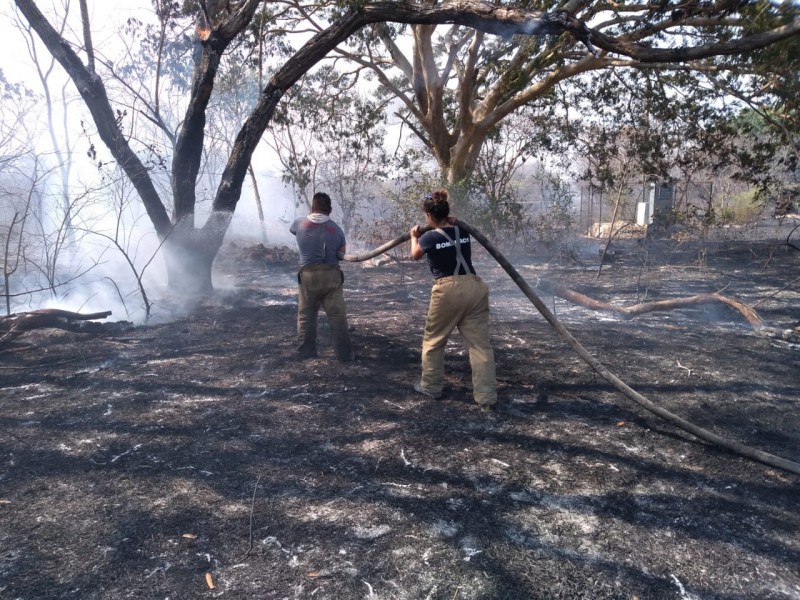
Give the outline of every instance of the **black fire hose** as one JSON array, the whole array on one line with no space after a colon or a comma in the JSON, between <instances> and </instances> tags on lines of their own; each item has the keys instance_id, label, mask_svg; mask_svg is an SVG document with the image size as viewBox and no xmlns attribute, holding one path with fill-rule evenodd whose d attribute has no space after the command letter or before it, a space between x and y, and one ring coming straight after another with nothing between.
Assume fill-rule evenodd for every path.
<instances>
[{"instance_id":1,"label":"black fire hose","mask_svg":"<svg viewBox=\"0 0 800 600\"><path fill-rule=\"evenodd\" d=\"M466 223L458 220L454 223L461 229L473 236L492 256L511 278L546 320L589 366L624 395L647 410L699 438L749 459L796 474L800 475L800 464L750 447L735 441L729 440L694 424L662 408L634 390L599 362L559 321L519 273L485 236ZM359 255L344 255L344 261L359 262L373 258L410 239L409 233L405 233L373 250Z\"/></svg>"}]
</instances>

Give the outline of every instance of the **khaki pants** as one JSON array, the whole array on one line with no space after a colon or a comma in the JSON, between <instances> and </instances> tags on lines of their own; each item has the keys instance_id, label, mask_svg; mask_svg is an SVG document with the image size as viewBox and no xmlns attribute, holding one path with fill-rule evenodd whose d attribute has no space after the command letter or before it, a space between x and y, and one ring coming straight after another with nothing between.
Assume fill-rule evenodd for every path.
<instances>
[{"instance_id":1,"label":"khaki pants","mask_svg":"<svg viewBox=\"0 0 800 600\"><path fill-rule=\"evenodd\" d=\"M298 276L299 286L297 319L298 351L303 356L316 356L317 321L319 308L323 308L329 320L335 353L339 360L351 360L352 350L348 327L343 291L343 274L338 266L330 265L311 265L302 268Z\"/></svg>"},{"instance_id":2,"label":"khaki pants","mask_svg":"<svg viewBox=\"0 0 800 600\"><path fill-rule=\"evenodd\" d=\"M488 289L484 282L475 275L460 275L438 279L432 288L429 308L424 333L422 351L422 388L424 392L436 395L442 392L444 380L444 352L449 336L456 327L461 334L468 350L472 374L474 401L480 404L495 404L497 399L494 354L489 339L489 312Z\"/></svg>"}]
</instances>

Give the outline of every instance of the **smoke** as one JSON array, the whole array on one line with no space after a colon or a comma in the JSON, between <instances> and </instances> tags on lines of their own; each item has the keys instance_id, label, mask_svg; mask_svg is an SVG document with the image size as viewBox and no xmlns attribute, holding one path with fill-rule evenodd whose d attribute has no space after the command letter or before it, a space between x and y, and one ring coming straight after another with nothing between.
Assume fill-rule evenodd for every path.
<instances>
[{"instance_id":1,"label":"smoke","mask_svg":"<svg viewBox=\"0 0 800 600\"><path fill-rule=\"evenodd\" d=\"M11 313L45 308L57 308L77 312L113 311L109 321L125 320L138 324L147 320L166 321L189 313L199 300L169 289L164 248L131 186L117 182L115 187L71 193L73 201L68 230L60 202L61 196L43 181L19 185L13 199L4 199L0 219L0 233L7 233L14 214L24 209L25 187L36 186L36 196L42 198L35 210L31 209L21 241L21 267L9 277ZM292 195L275 176L259 174L263 222L252 189L246 188L227 230L225 240L243 246L260 243L269 246L294 245L294 240L287 228L296 215ZM215 288L229 287L232 283L222 275L211 274ZM209 216L208 202L196 214L196 226L201 226ZM12 248L19 239L19 226L13 234Z\"/></svg>"},{"instance_id":2,"label":"smoke","mask_svg":"<svg viewBox=\"0 0 800 600\"><path fill-rule=\"evenodd\" d=\"M285 186L278 175L266 171L258 173L258 179L260 202L264 220L262 225L257 203L257 198L251 186L245 186L233 217L226 239L243 242L262 243L266 245L285 245L294 246L294 237L288 231L290 224L298 214L291 189Z\"/></svg>"}]
</instances>

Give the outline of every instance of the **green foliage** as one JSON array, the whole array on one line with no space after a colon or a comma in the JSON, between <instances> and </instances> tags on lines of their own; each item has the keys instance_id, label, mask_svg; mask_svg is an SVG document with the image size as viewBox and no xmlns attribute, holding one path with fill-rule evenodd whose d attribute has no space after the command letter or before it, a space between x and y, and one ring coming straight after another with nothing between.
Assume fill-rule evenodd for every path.
<instances>
[{"instance_id":1,"label":"green foliage","mask_svg":"<svg viewBox=\"0 0 800 600\"><path fill-rule=\"evenodd\" d=\"M513 186L507 186L501 192L488 194L486 186L481 186L481 180L473 182L464 207L464 219L472 223L489 236L495 236L509 233L513 235L519 234L529 222L527 217L517 189Z\"/></svg>"},{"instance_id":2,"label":"green foliage","mask_svg":"<svg viewBox=\"0 0 800 600\"><path fill-rule=\"evenodd\" d=\"M723 209L725 212L725 216L730 218L730 224L746 224L751 222L757 218L764 210L764 204L763 195L758 189L752 188L750 190L734 195L727 200Z\"/></svg>"},{"instance_id":3,"label":"green foliage","mask_svg":"<svg viewBox=\"0 0 800 600\"><path fill-rule=\"evenodd\" d=\"M334 106L356 90L356 78L370 79L361 71L346 76L326 67L288 92L273 122L277 128L314 131L317 148L324 148L329 158L344 153L356 163L389 164L385 157L376 160L379 144L370 133L379 121L372 119L401 92L420 110L434 98L440 100L441 124L447 131L426 129L408 103L400 105L399 113L424 144L406 149L395 159L391 170L407 181L417 180L434 154L445 180L460 182L449 186L459 213L490 232L517 231L526 222L518 185L513 181L516 167L533 156L548 153L563 158L563 168L576 171L576 156L582 161L580 176L602 189L615 189L643 176L666 180L684 180L701 171L707 179L734 167L734 176L758 186L764 199L776 184L769 170L789 157L762 133L749 137L734 119L741 107L717 101L719 94L708 94L712 86L740 82L736 69L726 70L736 59L714 58L707 63L725 66L718 79L686 69L607 69L570 78L555 87L546 87L475 142L481 147L464 165L456 164L451 152L471 121L464 121L459 96L461 82L470 81L472 107L494 94L498 105L512 102L525 90L583 56L571 37L486 36L480 44L474 71L465 72L473 36L467 27L438 28L431 39L436 70L445 84L418 95L408 72L384 70L386 86L360 107ZM622 6L617 20L603 31L610 34L630 33L652 45L668 44L676 39L644 24L692 18L703 24L695 29L698 42L733 38L735 33L723 20L745 14L756 31L796 18L797 9L765 2L688 4L671 0L647 6L645 19L630 17ZM348 41L348 48L381 69L387 59L380 47L408 31L411 26L383 23L361 30ZM284 151L285 180L302 190L310 190L320 179L320 160L309 150ZM323 2L313 8L316 22L331 21L364 4L360 1ZM794 58L767 53L752 60L767 72L771 63L788 83ZM251 26L248 39L259 37L275 16L267 4ZM340 168L339 175L327 177L352 190L366 171ZM540 217L542 232L559 231L564 210ZM607 7L598 3L588 3L575 15L588 20ZM551 11L552 5L536 0L518 6ZM373 178L380 179L390 171L376 166ZM511 124L514 115L524 115L525 125ZM241 56L246 56L250 42L242 42ZM798 44L784 45L791 51ZM270 38L272 48L279 38Z\"/></svg>"},{"instance_id":4,"label":"green foliage","mask_svg":"<svg viewBox=\"0 0 800 600\"><path fill-rule=\"evenodd\" d=\"M423 197L434 189L445 186L437 172L427 172L419 171L414 178L395 179L386 191L386 206L379 217L375 219L375 224L380 232L390 231L401 232L409 230L415 224L424 224L424 217L422 209Z\"/></svg>"},{"instance_id":5,"label":"green foliage","mask_svg":"<svg viewBox=\"0 0 800 600\"><path fill-rule=\"evenodd\" d=\"M533 224L537 240L548 246L552 246L562 242L572 234L575 223L573 214L574 202L574 193L568 181L549 173L545 173L542 178L546 184L545 211L536 216Z\"/></svg>"},{"instance_id":6,"label":"green foliage","mask_svg":"<svg viewBox=\"0 0 800 600\"><path fill-rule=\"evenodd\" d=\"M493 129L482 146L472 175L462 184L466 192L461 210L478 226L489 235L507 234L516 235L529 224L518 179L519 169L537 153L541 153L544 146L553 149L549 144L549 132L545 122L548 117L548 111L536 112L530 108L510 116Z\"/></svg>"},{"instance_id":7,"label":"green foliage","mask_svg":"<svg viewBox=\"0 0 800 600\"><path fill-rule=\"evenodd\" d=\"M616 188L618 178L635 173L661 179L670 179L673 170L690 171L709 169L730 160L730 142L732 131L714 127L726 114L727 108L703 101L703 92L698 86L696 79L684 73L639 73L615 72L609 77L600 75L578 81L566 91L569 102L580 116L565 124L565 129L577 153L588 158L582 177L601 188Z\"/></svg>"},{"instance_id":8,"label":"green foliage","mask_svg":"<svg viewBox=\"0 0 800 600\"><path fill-rule=\"evenodd\" d=\"M357 223L361 209L373 201L373 184L387 176L387 158L383 149L385 116L382 103L359 94L352 77L326 65L308 75L288 92L273 119L273 142L280 155L284 167L283 180L294 187L307 203L313 191L323 189L329 193L341 212L342 225L346 233Z\"/></svg>"},{"instance_id":9,"label":"green foliage","mask_svg":"<svg viewBox=\"0 0 800 600\"><path fill-rule=\"evenodd\" d=\"M800 36L749 54L670 64L631 62L623 56L591 58L572 36L482 36L463 26L421 27L416 30L435 52L395 59L406 46L398 40L412 25L379 24L361 30L331 55L332 61L287 91L272 122L273 128L295 136L281 152L288 181L301 190L337 186L343 214L355 220L359 206L374 200L368 183L391 174L383 149L385 116L390 105L421 144L402 152L392 167L413 184L401 185L404 194L417 198L413 185L430 186L424 174L433 156L450 188L460 213L491 232L517 231L526 219L516 166L544 153L563 159L562 169L570 169L601 189L620 189L641 175L666 180L689 181L699 172L708 180L722 173L753 185L758 199L785 198L792 189L787 170L796 168L799 152ZM112 71L124 84L108 83L120 127L153 172L166 171L175 137L185 117L199 43L192 27L204 11L213 24L237 5L219 0L158 0L156 24L147 25L131 19L121 37L128 45L125 61L109 60L102 77ZM284 58L294 51L288 33L299 32L297 45L305 43L308 32L325 28L343 14L363 8L364 0L327 0L321 3L261 4L254 19L227 50L217 74L204 132L207 166L228 158L213 145L229 150L240 125L255 107L269 58ZM797 2L667 0L649 4L586 2L570 6L573 15L613 36L624 34L643 46L714 43L761 31L798 19ZM570 225L569 187L554 183L552 206L540 219L542 235L553 238ZM368 70L385 89L364 99L359 86ZM555 6L542 0L525 0L512 6L551 11ZM350 51L355 69L339 67ZM744 27L730 24L744 16ZM302 134L309 144L294 144Z\"/></svg>"}]
</instances>

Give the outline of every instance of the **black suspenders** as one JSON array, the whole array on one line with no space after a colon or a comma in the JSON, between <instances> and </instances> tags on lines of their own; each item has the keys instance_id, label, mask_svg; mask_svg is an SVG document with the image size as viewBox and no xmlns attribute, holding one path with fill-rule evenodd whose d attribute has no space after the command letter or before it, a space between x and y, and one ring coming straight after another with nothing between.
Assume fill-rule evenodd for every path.
<instances>
[{"instance_id":1,"label":"black suspenders","mask_svg":"<svg viewBox=\"0 0 800 600\"><path fill-rule=\"evenodd\" d=\"M462 274L470 274L471 272L468 265L461 252L460 239L460 231L458 227L454 225L455 233L455 240L451 238L443 229L439 228L435 230L447 239L451 243L454 245L456 252L456 268L453 275L458 275L460 270L463 269L464 273Z\"/></svg>"}]
</instances>

